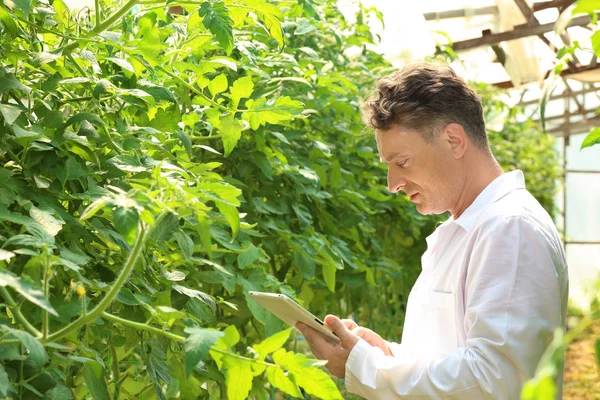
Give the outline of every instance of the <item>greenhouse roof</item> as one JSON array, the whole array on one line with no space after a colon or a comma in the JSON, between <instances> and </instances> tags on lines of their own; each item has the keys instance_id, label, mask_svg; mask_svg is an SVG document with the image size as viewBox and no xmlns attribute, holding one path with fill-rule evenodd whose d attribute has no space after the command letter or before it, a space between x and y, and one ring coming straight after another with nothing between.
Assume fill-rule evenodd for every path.
<instances>
[{"instance_id":1,"label":"greenhouse roof","mask_svg":"<svg viewBox=\"0 0 600 400\"><path fill-rule=\"evenodd\" d=\"M539 119L538 105L557 62L557 52L576 41L580 43L581 49L575 50L573 58L563 70L547 106L547 131L562 136L584 132L596 124L595 111L600 104L598 95L600 72L591 44L591 31L587 26L591 20L587 15L576 17L562 34L555 34L555 24L561 12L572 4L574 0L535 1L527 0L423 0L417 3L383 0L362 0L364 6L377 8L383 13L385 28L373 18L372 27L382 38L378 48L394 65L401 66L411 61L421 59L433 53L437 44L446 44L450 38L460 61L452 63L453 68L466 79L489 83L509 90L513 102L524 104L532 118ZM358 5L353 0L340 0L342 12L350 16Z\"/></svg>"}]
</instances>

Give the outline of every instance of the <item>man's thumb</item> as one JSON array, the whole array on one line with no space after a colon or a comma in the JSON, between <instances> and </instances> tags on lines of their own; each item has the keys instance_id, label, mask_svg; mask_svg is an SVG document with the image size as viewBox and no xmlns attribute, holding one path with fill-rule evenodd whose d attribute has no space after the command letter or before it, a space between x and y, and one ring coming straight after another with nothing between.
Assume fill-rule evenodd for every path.
<instances>
[{"instance_id":1,"label":"man's thumb","mask_svg":"<svg viewBox=\"0 0 600 400\"><path fill-rule=\"evenodd\" d=\"M333 315L328 315L325 319L326 324L341 341L344 346L350 345L353 346L357 341L353 334L349 331L342 321L337 317Z\"/></svg>"}]
</instances>

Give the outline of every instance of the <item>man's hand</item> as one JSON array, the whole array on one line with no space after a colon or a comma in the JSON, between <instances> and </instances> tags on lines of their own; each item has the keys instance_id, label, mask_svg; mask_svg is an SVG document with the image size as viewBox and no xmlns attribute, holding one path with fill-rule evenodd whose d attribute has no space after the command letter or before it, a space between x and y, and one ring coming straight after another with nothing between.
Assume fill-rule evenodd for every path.
<instances>
[{"instance_id":1,"label":"man's hand","mask_svg":"<svg viewBox=\"0 0 600 400\"><path fill-rule=\"evenodd\" d=\"M329 315L325 318L325 322L340 339L339 343L333 344L326 339L314 329L300 322L295 325L302 333L310 347L313 353L318 359L327 360L326 367L332 375L341 378L345 378L345 366L349 355L352 349L361 338L365 340L370 344L381 348L386 354L391 355L391 352L383 339L373 331L359 326L352 320L340 320L337 316Z\"/></svg>"},{"instance_id":2,"label":"man's hand","mask_svg":"<svg viewBox=\"0 0 600 400\"><path fill-rule=\"evenodd\" d=\"M348 319L341 320L347 328L353 333L361 338L371 345L371 346L380 348L386 356L393 356L392 352L387 343L382 337L370 329L359 326L353 321Z\"/></svg>"}]
</instances>

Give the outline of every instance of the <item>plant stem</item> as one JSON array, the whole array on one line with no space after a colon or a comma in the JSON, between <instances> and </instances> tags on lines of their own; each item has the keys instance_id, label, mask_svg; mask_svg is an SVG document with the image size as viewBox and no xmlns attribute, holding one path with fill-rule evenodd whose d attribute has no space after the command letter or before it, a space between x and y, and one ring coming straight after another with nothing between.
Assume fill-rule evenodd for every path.
<instances>
[{"instance_id":1,"label":"plant stem","mask_svg":"<svg viewBox=\"0 0 600 400\"><path fill-rule=\"evenodd\" d=\"M8 345L19 344L21 343L21 341L17 339L6 339L8 340L4 340L0 341L0 346L4 345Z\"/></svg>"},{"instance_id":2,"label":"plant stem","mask_svg":"<svg viewBox=\"0 0 600 400\"><path fill-rule=\"evenodd\" d=\"M100 11L100 4L99 0L95 0L95 20L96 22L95 27L99 27L98 26L100 23L101 16Z\"/></svg>"},{"instance_id":3,"label":"plant stem","mask_svg":"<svg viewBox=\"0 0 600 400\"><path fill-rule=\"evenodd\" d=\"M178 76L159 65L157 65L156 68L179 82L187 88L211 104L225 111L233 112L240 111L246 111L244 110L231 110L224 106L209 98L201 91L197 89L192 85L187 82Z\"/></svg>"},{"instance_id":4,"label":"plant stem","mask_svg":"<svg viewBox=\"0 0 600 400\"><path fill-rule=\"evenodd\" d=\"M36 337L41 337L42 333L35 328L22 314L18 305L14 300L6 288L7 287L0 287L0 293L5 300L9 307L16 321L23 325L24 329L31 334Z\"/></svg>"},{"instance_id":5,"label":"plant stem","mask_svg":"<svg viewBox=\"0 0 600 400\"><path fill-rule=\"evenodd\" d=\"M133 248L124 266L116 280L111 287L109 291L99 304L93 310L79 318L65 327L53 334L48 336L43 342L50 342L55 341L67 335L77 329L101 316L102 312L109 306L125 282L129 274L135 265L140 255L146 241L149 235L145 231L142 224L141 225Z\"/></svg>"},{"instance_id":6,"label":"plant stem","mask_svg":"<svg viewBox=\"0 0 600 400\"><path fill-rule=\"evenodd\" d=\"M130 0L109 17L99 24L96 25L85 37L86 39L97 35L105 30L109 27L127 12L134 6L138 3L138 0ZM62 53L68 53L78 46L78 40L65 46Z\"/></svg>"},{"instance_id":7,"label":"plant stem","mask_svg":"<svg viewBox=\"0 0 600 400\"><path fill-rule=\"evenodd\" d=\"M160 335L162 335L170 339L181 343L185 342L185 337L142 323L136 322L121 318L115 315L103 312L102 317L111 321L140 330L145 330ZM280 367L278 365L246 357L233 353L219 349L212 348L211 351L217 352L227 356L261 364L268 366Z\"/></svg>"}]
</instances>

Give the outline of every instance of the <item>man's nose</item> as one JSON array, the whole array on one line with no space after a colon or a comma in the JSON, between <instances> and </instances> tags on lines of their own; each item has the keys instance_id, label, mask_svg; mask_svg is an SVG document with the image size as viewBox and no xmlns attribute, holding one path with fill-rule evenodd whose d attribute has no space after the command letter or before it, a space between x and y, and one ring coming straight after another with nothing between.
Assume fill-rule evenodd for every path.
<instances>
[{"instance_id":1,"label":"man's nose","mask_svg":"<svg viewBox=\"0 0 600 400\"><path fill-rule=\"evenodd\" d=\"M400 174L391 170L391 167L388 171L388 190L392 193L396 193L403 189L406 185L407 182L405 178Z\"/></svg>"}]
</instances>

